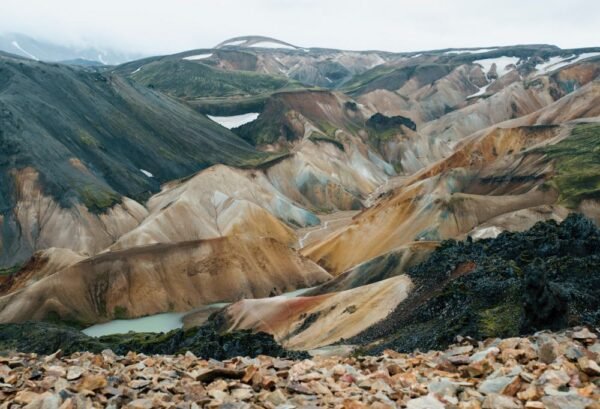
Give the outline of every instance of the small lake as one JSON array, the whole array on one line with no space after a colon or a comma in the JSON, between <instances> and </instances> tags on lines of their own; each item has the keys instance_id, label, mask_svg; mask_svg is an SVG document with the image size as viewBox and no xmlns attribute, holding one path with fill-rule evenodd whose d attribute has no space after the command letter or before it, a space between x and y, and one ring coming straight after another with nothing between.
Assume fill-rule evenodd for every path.
<instances>
[{"instance_id":1,"label":"small lake","mask_svg":"<svg viewBox=\"0 0 600 409\"><path fill-rule=\"evenodd\" d=\"M163 313L153 315L134 319L116 320L94 325L81 331L88 336L97 337L114 334L118 334L131 332L166 332L183 327L183 318L192 312L208 308L223 308L231 303L215 303L199 307L191 311ZM279 295L287 298L294 298L314 288L306 288L293 291Z\"/></svg>"}]
</instances>

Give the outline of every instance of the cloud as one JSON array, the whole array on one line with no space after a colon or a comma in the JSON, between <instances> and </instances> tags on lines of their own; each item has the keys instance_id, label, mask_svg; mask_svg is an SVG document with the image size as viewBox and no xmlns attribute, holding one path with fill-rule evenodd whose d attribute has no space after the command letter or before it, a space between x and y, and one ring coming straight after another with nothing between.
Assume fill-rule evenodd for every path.
<instances>
[{"instance_id":1,"label":"cloud","mask_svg":"<svg viewBox=\"0 0 600 409\"><path fill-rule=\"evenodd\" d=\"M600 23L600 2L594 0L542 1L505 0L494 2L467 0L401 0L195 0L105 0L98 2L75 0L0 0L0 26L3 31L20 32L46 40L77 45L91 45L148 53L168 53L194 48L211 47L225 39L239 35L256 34L271 36L303 46L316 46L349 49L380 49L392 51L409 51L453 47L483 46L534 43L550 43L566 48L600 45L597 34Z\"/></svg>"}]
</instances>

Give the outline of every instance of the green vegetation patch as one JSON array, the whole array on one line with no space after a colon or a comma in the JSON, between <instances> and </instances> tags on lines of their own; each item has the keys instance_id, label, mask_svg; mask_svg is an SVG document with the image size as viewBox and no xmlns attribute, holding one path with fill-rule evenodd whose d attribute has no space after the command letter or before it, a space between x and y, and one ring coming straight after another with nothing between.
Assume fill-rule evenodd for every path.
<instances>
[{"instance_id":1,"label":"green vegetation patch","mask_svg":"<svg viewBox=\"0 0 600 409\"><path fill-rule=\"evenodd\" d=\"M319 134L315 135L314 132L308 139L316 143L320 142L324 142L332 144L342 151L345 151L344 145L339 141L335 139L323 136L317 135Z\"/></svg>"},{"instance_id":2,"label":"green vegetation patch","mask_svg":"<svg viewBox=\"0 0 600 409\"><path fill-rule=\"evenodd\" d=\"M518 301L513 303L502 304L496 307L484 310L479 313L479 325L481 329L481 335L485 337L495 337L497 336L506 337L519 333L519 328L520 318L522 314L522 307Z\"/></svg>"},{"instance_id":3,"label":"green vegetation patch","mask_svg":"<svg viewBox=\"0 0 600 409\"><path fill-rule=\"evenodd\" d=\"M21 269L22 265L18 264L20 265L15 265L10 267L4 268L0 268L0 276L9 276L17 272Z\"/></svg>"},{"instance_id":4,"label":"green vegetation patch","mask_svg":"<svg viewBox=\"0 0 600 409\"><path fill-rule=\"evenodd\" d=\"M253 333L248 330L228 333L220 331L215 320L201 327L185 330L179 329L164 333L133 333L109 335L96 338L85 335L77 329L63 324L43 322L28 322L16 324L0 324L0 352L15 350L29 353L50 354L60 349L66 354L84 351L98 353L105 349L110 349L119 354L125 354L130 351L148 354L180 354L190 350L197 356L207 359L211 358L221 360L239 356L250 356L265 355L303 359L309 356L305 353L286 350L277 343L271 335L264 333Z\"/></svg>"},{"instance_id":5,"label":"green vegetation patch","mask_svg":"<svg viewBox=\"0 0 600 409\"><path fill-rule=\"evenodd\" d=\"M238 167L244 168L259 169L263 169L268 168L278 163L291 156L290 152L286 150L280 152L268 153L248 159L241 163Z\"/></svg>"},{"instance_id":6,"label":"green vegetation patch","mask_svg":"<svg viewBox=\"0 0 600 409\"><path fill-rule=\"evenodd\" d=\"M91 185L86 185L78 189L78 192L84 205L92 212L97 214L106 212L106 211L122 201L122 197L116 192L100 186L89 184Z\"/></svg>"},{"instance_id":7,"label":"green vegetation patch","mask_svg":"<svg viewBox=\"0 0 600 409\"><path fill-rule=\"evenodd\" d=\"M226 97L255 95L273 92L277 90L293 88L301 88L300 84L285 78L245 71L227 71L196 62L180 59L170 59L157 61L147 65L140 71L132 76L136 81L151 88L159 90L179 98L190 99L212 97Z\"/></svg>"},{"instance_id":8,"label":"green vegetation patch","mask_svg":"<svg viewBox=\"0 0 600 409\"><path fill-rule=\"evenodd\" d=\"M534 151L545 154L554 161L556 171L550 182L560 193L559 201L568 207L575 208L585 199L600 199L600 124L579 124L573 129L571 136L554 145L544 147Z\"/></svg>"}]
</instances>

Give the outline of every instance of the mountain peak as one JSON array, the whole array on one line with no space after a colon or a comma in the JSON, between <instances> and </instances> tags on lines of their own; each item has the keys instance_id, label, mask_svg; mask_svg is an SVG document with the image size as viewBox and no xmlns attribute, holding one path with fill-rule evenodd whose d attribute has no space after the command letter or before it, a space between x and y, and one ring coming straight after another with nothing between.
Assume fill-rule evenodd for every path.
<instances>
[{"instance_id":1,"label":"mountain peak","mask_svg":"<svg viewBox=\"0 0 600 409\"><path fill-rule=\"evenodd\" d=\"M235 37L222 42L215 46L214 48L236 47L248 48L246 47L261 48L272 48L295 49L300 49L300 47L294 45L271 37L254 35L246 36Z\"/></svg>"}]
</instances>

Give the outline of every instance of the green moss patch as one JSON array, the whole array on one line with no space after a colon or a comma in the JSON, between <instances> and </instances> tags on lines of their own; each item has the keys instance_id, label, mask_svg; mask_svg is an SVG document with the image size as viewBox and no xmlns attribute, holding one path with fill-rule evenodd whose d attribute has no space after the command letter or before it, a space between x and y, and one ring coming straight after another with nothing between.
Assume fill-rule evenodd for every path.
<instances>
[{"instance_id":1,"label":"green moss patch","mask_svg":"<svg viewBox=\"0 0 600 409\"><path fill-rule=\"evenodd\" d=\"M345 151L344 145L339 141L335 139L323 136L312 134L308 139L316 143L320 142L324 142L332 144L342 151Z\"/></svg>"},{"instance_id":2,"label":"green moss patch","mask_svg":"<svg viewBox=\"0 0 600 409\"><path fill-rule=\"evenodd\" d=\"M114 191L94 185L86 185L77 190L79 193L83 203L92 213L103 213L117 204L121 203L122 197Z\"/></svg>"},{"instance_id":3,"label":"green moss patch","mask_svg":"<svg viewBox=\"0 0 600 409\"><path fill-rule=\"evenodd\" d=\"M211 358L221 360L239 356L251 356L264 355L295 358L308 358L306 353L289 351L280 346L271 335L264 333L253 333L249 331L240 331L224 333L219 330L215 321L204 326L187 330L179 329L164 333L134 333L109 335L97 338L87 336L74 327L49 322L29 322L17 324L0 324L0 352L13 350L43 354L50 354L60 349L67 354L84 351L98 353L105 349L110 349L119 354L125 354L130 351L148 354L180 354L190 350L197 356L207 359Z\"/></svg>"},{"instance_id":4,"label":"green moss patch","mask_svg":"<svg viewBox=\"0 0 600 409\"><path fill-rule=\"evenodd\" d=\"M555 164L555 174L549 183L558 190L560 194L559 201L568 207L575 208L585 199L600 199L600 124L579 124L573 130L571 136L554 145L544 147L534 151L547 155Z\"/></svg>"},{"instance_id":5,"label":"green moss patch","mask_svg":"<svg viewBox=\"0 0 600 409\"><path fill-rule=\"evenodd\" d=\"M22 265L15 265L10 267L4 268L0 268L0 276L9 276L17 272L21 269Z\"/></svg>"}]
</instances>

